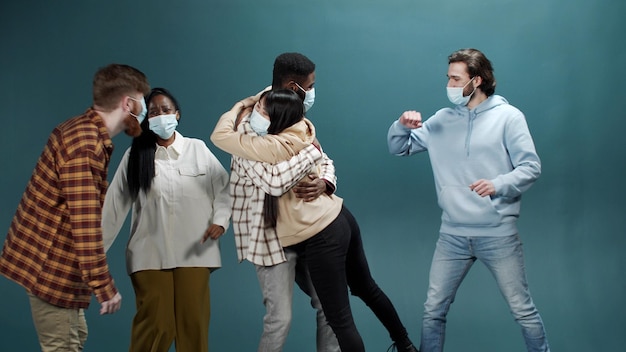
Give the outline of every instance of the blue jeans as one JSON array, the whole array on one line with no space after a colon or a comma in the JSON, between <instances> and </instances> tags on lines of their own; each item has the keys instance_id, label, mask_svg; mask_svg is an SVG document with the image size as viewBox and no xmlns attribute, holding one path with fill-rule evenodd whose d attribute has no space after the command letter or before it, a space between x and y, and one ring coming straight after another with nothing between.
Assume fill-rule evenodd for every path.
<instances>
[{"instance_id":1,"label":"blue jeans","mask_svg":"<svg viewBox=\"0 0 626 352\"><path fill-rule=\"evenodd\" d=\"M307 269L302 260L295 251L285 248L286 262L277 265L266 267L257 265L256 270L262 293L266 312L263 322L263 332L257 352L282 352L291 324L294 280L311 299L311 306L317 310L317 352L340 352L339 346L336 338L331 328L328 324L318 297L314 289Z\"/></svg>"},{"instance_id":2,"label":"blue jeans","mask_svg":"<svg viewBox=\"0 0 626 352\"><path fill-rule=\"evenodd\" d=\"M290 247L294 249L305 258L313 284L318 295L329 323L335 333L342 351L357 352L365 351L362 339L356 327L350 307L348 286L352 294L360 298L373 312L388 331L392 339L400 346L407 346L411 344L406 331L391 301L375 282L370 273L363 247L359 226L350 212L344 207L335 220L323 230L314 236L301 243Z\"/></svg>"},{"instance_id":3,"label":"blue jeans","mask_svg":"<svg viewBox=\"0 0 626 352\"><path fill-rule=\"evenodd\" d=\"M439 352L443 351L447 313L455 298L456 292L472 265L477 259L484 263L495 279L501 292L504 297L515 320L520 326L528 351L550 351L543 323L541 318L532 300L527 283L524 264L522 245L518 235L502 237L466 237L440 234L432 260L427 298L424 308L421 345L421 352Z\"/></svg>"}]
</instances>

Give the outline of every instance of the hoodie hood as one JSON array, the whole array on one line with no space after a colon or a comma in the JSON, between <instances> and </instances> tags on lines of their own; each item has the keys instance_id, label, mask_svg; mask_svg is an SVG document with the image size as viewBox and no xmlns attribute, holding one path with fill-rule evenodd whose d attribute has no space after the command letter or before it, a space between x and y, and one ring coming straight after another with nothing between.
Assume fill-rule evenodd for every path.
<instances>
[{"instance_id":1,"label":"hoodie hood","mask_svg":"<svg viewBox=\"0 0 626 352\"><path fill-rule=\"evenodd\" d=\"M457 105L454 109L456 113L462 115L467 115L469 111L470 114L474 116L490 110L498 106L505 104L509 104L507 100L503 97L498 95L492 95L473 109L469 109L467 106L461 105Z\"/></svg>"}]
</instances>

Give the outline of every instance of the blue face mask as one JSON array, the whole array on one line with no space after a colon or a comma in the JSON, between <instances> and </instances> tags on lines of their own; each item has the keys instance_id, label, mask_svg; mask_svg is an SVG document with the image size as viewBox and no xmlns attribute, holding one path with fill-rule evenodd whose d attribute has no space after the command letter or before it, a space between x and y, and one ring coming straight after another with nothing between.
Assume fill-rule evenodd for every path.
<instances>
[{"instance_id":1,"label":"blue face mask","mask_svg":"<svg viewBox=\"0 0 626 352\"><path fill-rule=\"evenodd\" d=\"M145 99L141 98L140 101L142 108L141 113L140 111L139 115L134 115L131 111L130 114L138 120L139 124L141 124L145 118L147 113L147 108L146 104ZM135 98L129 96L129 98L135 101L139 100Z\"/></svg>"},{"instance_id":2,"label":"blue face mask","mask_svg":"<svg viewBox=\"0 0 626 352\"><path fill-rule=\"evenodd\" d=\"M312 88L308 91L303 88L298 84L295 85L305 93L305 97L303 103L305 112L309 110L313 105L315 100L315 88Z\"/></svg>"},{"instance_id":3,"label":"blue face mask","mask_svg":"<svg viewBox=\"0 0 626 352\"><path fill-rule=\"evenodd\" d=\"M255 107L252 111L250 118L250 126L258 135L262 136L266 135L271 122L258 112Z\"/></svg>"},{"instance_id":4,"label":"blue face mask","mask_svg":"<svg viewBox=\"0 0 626 352\"><path fill-rule=\"evenodd\" d=\"M152 117L148 120L150 130L162 139L165 140L169 139L174 133L178 124L178 122L176 118L176 114L169 114L167 115L163 115Z\"/></svg>"},{"instance_id":5,"label":"blue face mask","mask_svg":"<svg viewBox=\"0 0 626 352\"><path fill-rule=\"evenodd\" d=\"M464 96L464 88L476 77L472 77L463 87L446 87L447 91L447 95L450 102L456 105L463 105L463 106L467 105L475 91L476 87L468 96Z\"/></svg>"}]
</instances>

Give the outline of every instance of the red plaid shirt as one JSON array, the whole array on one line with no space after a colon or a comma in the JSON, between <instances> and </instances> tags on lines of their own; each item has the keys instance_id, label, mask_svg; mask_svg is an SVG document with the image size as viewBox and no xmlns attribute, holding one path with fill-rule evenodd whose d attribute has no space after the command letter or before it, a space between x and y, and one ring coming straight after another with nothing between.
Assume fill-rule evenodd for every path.
<instances>
[{"instance_id":1,"label":"red plaid shirt","mask_svg":"<svg viewBox=\"0 0 626 352\"><path fill-rule=\"evenodd\" d=\"M9 229L0 260L0 273L24 287L27 291L53 305L66 308L88 308L92 291L100 302L108 301L118 292L109 272L103 247L101 227L101 211L107 186L107 170L113 147L111 139L101 116L90 108L84 114L66 121L54 129L37 163Z\"/></svg>"}]
</instances>

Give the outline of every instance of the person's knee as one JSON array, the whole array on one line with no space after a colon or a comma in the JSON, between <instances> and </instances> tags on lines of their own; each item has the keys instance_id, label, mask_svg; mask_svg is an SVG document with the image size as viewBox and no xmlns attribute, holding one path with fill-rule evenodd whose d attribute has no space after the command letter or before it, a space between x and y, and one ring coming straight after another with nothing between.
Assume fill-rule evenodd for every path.
<instances>
[{"instance_id":1,"label":"person's knee","mask_svg":"<svg viewBox=\"0 0 626 352\"><path fill-rule=\"evenodd\" d=\"M266 314L264 319L266 323L277 327L277 329L289 329L291 323L292 317L292 311L290 305L280 304L266 304Z\"/></svg>"},{"instance_id":2,"label":"person's knee","mask_svg":"<svg viewBox=\"0 0 626 352\"><path fill-rule=\"evenodd\" d=\"M361 283L354 283L350 285L350 291L351 295L358 297L366 302L369 301L380 298L382 296L384 296L384 294L378 285L372 280L367 282Z\"/></svg>"},{"instance_id":3,"label":"person's knee","mask_svg":"<svg viewBox=\"0 0 626 352\"><path fill-rule=\"evenodd\" d=\"M424 305L424 309L423 314L424 319L433 319L435 320L442 319L444 320L453 301L453 298L444 299L440 299L437 297L429 295Z\"/></svg>"},{"instance_id":4,"label":"person's knee","mask_svg":"<svg viewBox=\"0 0 626 352\"><path fill-rule=\"evenodd\" d=\"M532 304L526 304L522 305L517 305L511 306L511 313L516 321L532 320L535 319L538 314L536 307Z\"/></svg>"},{"instance_id":5,"label":"person's knee","mask_svg":"<svg viewBox=\"0 0 626 352\"><path fill-rule=\"evenodd\" d=\"M352 327L354 324L353 318L350 306L346 306L338 309L329 310L326 315L327 322L332 328L335 331Z\"/></svg>"},{"instance_id":6,"label":"person's knee","mask_svg":"<svg viewBox=\"0 0 626 352\"><path fill-rule=\"evenodd\" d=\"M274 321L282 325L288 325L291 323L292 317L291 310L281 309L283 310L275 310L275 311L271 313Z\"/></svg>"}]
</instances>

